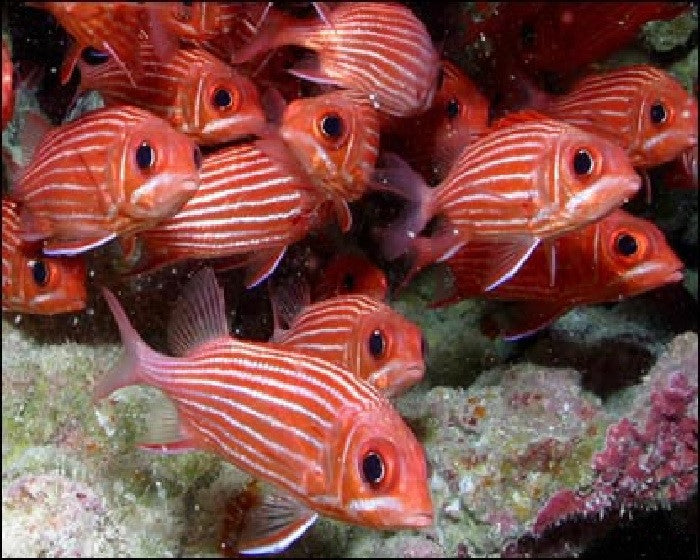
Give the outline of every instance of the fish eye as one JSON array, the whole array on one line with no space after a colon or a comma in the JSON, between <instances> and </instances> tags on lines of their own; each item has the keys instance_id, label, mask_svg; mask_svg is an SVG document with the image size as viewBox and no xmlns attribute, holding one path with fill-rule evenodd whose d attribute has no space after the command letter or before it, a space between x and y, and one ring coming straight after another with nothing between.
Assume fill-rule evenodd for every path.
<instances>
[{"instance_id":1,"label":"fish eye","mask_svg":"<svg viewBox=\"0 0 700 560\"><path fill-rule=\"evenodd\" d=\"M650 118L652 123L657 124L661 124L666 122L668 115L665 107L663 103L659 102L656 102L650 106Z\"/></svg>"},{"instance_id":2,"label":"fish eye","mask_svg":"<svg viewBox=\"0 0 700 560\"><path fill-rule=\"evenodd\" d=\"M446 106L446 111L448 119L453 119L458 116L460 109L460 103L458 99L453 97L448 102Z\"/></svg>"},{"instance_id":3,"label":"fish eye","mask_svg":"<svg viewBox=\"0 0 700 560\"><path fill-rule=\"evenodd\" d=\"M323 134L331 138L336 139L340 138L344 132L344 125L343 120L337 113L332 113L323 117L320 123L320 129Z\"/></svg>"},{"instance_id":4,"label":"fish eye","mask_svg":"<svg viewBox=\"0 0 700 560\"><path fill-rule=\"evenodd\" d=\"M628 233L622 233L618 235L615 241L615 248L617 252L624 256L628 257L634 255L638 249L638 245L636 240L634 236Z\"/></svg>"},{"instance_id":5,"label":"fish eye","mask_svg":"<svg viewBox=\"0 0 700 560\"><path fill-rule=\"evenodd\" d=\"M368 342L368 345L370 353L374 358L380 358L383 354L385 350L385 339L383 333L379 329L375 329L370 335Z\"/></svg>"},{"instance_id":6,"label":"fish eye","mask_svg":"<svg viewBox=\"0 0 700 560\"><path fill-rule=\"evenodd\" d=\"M84 48L81 54L81 57L84 62L91 66L97 66L103 64L109 60L109 55L106 51L101 51L89 46Z\"/></svg>"},{"instance_id":7,"label":"fish eye","mask_svg":"<svg viewBox=\"0 0 700 560\"><path fill-rule=\"evenodd\" d=\"M575 154L573 160L573 168L575 173L580 176L584 175L588 175L592 173L594 167L594 163L593 159L591 155L588 151L584 149L579 149Z\"/></svg>"},{"instance_id":8,"label":"fish eye","mask_svg":"<svg viewBox=\"0 0 700 560\"><path fill-rule=\"evenodd\" d=\"M49 279L49 271L44 260L36 260L31 263L32 275L33 279L36 284L41 287L48 285Z\"/></svg>"},{"instance_id":9,"label":"fish eye","mask_svg":"<svg viewBox=\"0 0 700 560\"><path fill-rule=\"evenodd\" d=\"M347 272L344 276L342 282L344 288L349 291L353 290L355 286L355 279L354 275L350 272Z\"/></svg>"},{"instance_id":10,"label":"fish eye","mask_svg":"<svg viewBox=\"0 0 700 560\"><path fill-rule=\"evenodd\" d=\"M217 88L214 92L212 98L212 102L215 108L221 110L229 108L233 102L233 97L231 93L228 89L222 88Z\"/></svg>"},{"instance_id":11,"label":"fish eye","mask_svg":"<svg viewBox=\"0 0 700 560\"><path fill-rule=\"evenodd\" d=\"M137 166L143 171L144 171L150 168L155 164L156 156L154 149L152 148L150 144L144 141L140 144L136 150L135 157Z\"/></svg>"},{"instance_id":12,"label":"fish eye","mask_svg":"<svg viewBox=\"0 0 700 560\"><path fill-rule=\"evenodd\" d=\"M362 474L363 480L372 486L376 486L381 483L385 476L385 466L382 457L377 453L373 451L368 451L362 459Z\"/></svg>"},{"instance_id":13,"label":"fish eye","mask_svg":"<svg viewBox=\"0 0 700 560\"><path fill-rule=\"evenodd\" d=\"M201 169L202 163L202 156L200 148L196 145L193 152L193 157L195 166L197 170Z\"/></svg>"}]
</instances>

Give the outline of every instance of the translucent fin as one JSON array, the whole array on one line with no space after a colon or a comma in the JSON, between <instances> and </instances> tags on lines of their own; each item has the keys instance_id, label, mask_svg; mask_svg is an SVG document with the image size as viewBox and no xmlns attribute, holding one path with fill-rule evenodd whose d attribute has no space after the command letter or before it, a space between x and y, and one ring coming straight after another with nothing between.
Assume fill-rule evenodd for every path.
<instances>
[{"instance_id":1,"label":"translucent fin","mask_svg":"<svg viewBox=\"0 0 700 560\"><path fill-rule=\"evenodd\" d=\"M310 289L307 283L296 279L292 281L289 280L283 283L269 284L270 299L272 310L274 327L272 341L280 341L283 337L286 329L289 329L295 317L310 304Z\"/></svg>"},{"instance_id":2,"label":"translucent fin","mask_svg":"<svg viewBox=\"0 0 700 560\"><path fill-rule=\"evenodd\" d=\"M341 86L337 79L327 74L320 68L317 55L313 54L309 54L293 67L287 70L287 72L299 78L314 82L315 83L338 86Z\"/></svg>"},{"instance_id":3,"label":"translucent fin","mask_svg":"<svg viewBox=\"0 0 700 560\"><path fill-rule=\"evenodd\" d=\"M92 250L109 242L117 237L117 233L111 233L107 235L88 237L73 240L55 239L46 239L42 252L47 256L72 256Z\"/></svg>"},{"instance_id":4,"label":"translucent fin","mask_svg":"<svg viewBox=\"0 0 700 560\"><path fill-rule=\"evenodd\" d=\"M174 404L165 397L156 401L148 413L147 422L148 430L144 441L138 443L138 447L146 451L165 454L177 454L196 450L201 448L185 431L181 425L177 410Z\"/></svg>"},{"instance_id":5,"label":"translucent fin","mask_svg":"<svg viewBox=\"0 0 700 560\"><path fill-rule=\"evenodd\" d=\"M273 272L284 255L286 250L286 245L281 248L262 252L256 255L249 261L246 273L245 284L248 289L255 287L263 281Z\"/></svg>"},{"instance_id":6,"label":"translucent fin","mask_svg":"<svg viewBox=\"0 0 700 560\"><path fill-rule=\"evenodd\" d=\"M167 332L168 344L171 352L176 356L186 356L194 349L212 340L228 336L228 329L223 290L219 285L212 269L207 267L202 269L195 274L184 288L171 314Z\"/></svg>"},{"instance_id":7,"label":"translucent fin","mask_svg":"<svg viewBox=\"0 0 700 560\"><path fill-rule=\"evenodd\" d=\"M483 291L489 291L497 287L504 282L512 278L526 261L540 242L540 238L524 237L520 240L509 244L503 244L498 246L498 251L494 251L493 260L494 266L488 273L485 279L486 285Z\"/></svg>"},{"instance_id":8,"label":"translucent fin","mask_svg":"<svg viewBox=\"0 0 700 560\"><path fill-rule=\"evenodd\" d=\"M246 555L261 554L272 554L281 552L287 548L296 540L316 521L318 514L288 496L275 493L270 493L265 496L260 504L253 507L248 512L244 523L244 527L237 544L238 553Z\"/></svg>"}]
</instances>

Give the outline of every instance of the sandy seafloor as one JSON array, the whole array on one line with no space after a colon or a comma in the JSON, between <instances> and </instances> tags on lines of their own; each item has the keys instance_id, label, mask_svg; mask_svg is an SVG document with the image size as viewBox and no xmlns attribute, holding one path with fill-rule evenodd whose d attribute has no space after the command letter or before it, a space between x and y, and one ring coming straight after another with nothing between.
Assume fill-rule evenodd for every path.
<instances>
[{"instance_id":1,"label":"sandy seafloor","mask_svg":"<svg viewBox=\"0 0 700 560\"><path fill-rule=\"evenodd\" d=\"M283 555L309 557L439 557L499 555L651 554L655 549L666 556L697 557L697 434L695 430L695 467L677 500L664 485L639 491L634 508L613 504L602 516L564 518L538 540L531 536L537 518L551 496L563 489L575 489L583 495L596 485L591 459L604 448L607 428L626 416L642 428L649 419L652 398L680 371L692 388L683 417L697 420L697 192L655 189L651 207L634 200L636 213L655 219L687 266L684 282L614 304L577 308L537 335L516 343L488 340L478 329L483 302L466 301L439 311L424 307L444 271L437 268L427 272L391 304L423 327L430 350L425 381L395 403L425 445L431 468L430 482L436 511L436 526L422 531L378 532L323 519ZM139 387L124 389L97 406L91 400L92 385L109 369L121 351L115 325L95 287L104 284L117 287L136 329L154 346L163 348L163 328L174 290L186 280L183 269L166 270L150 279L119 284L107 266L109 250L91 257L87 311L53 318L2 313L2 557L71 556L217 556L234 533L230 503L248 480L248 476L205 452L170 457L147 454L134 448L147 429L149 408L160 396L156 391ZM697 82L697 10L671 23L646 26L637 42L603 64L612 68L631 62L658 60L688 87ZM262 303L262 291L242 295L240 277L235 271L221 277L238 333L269 331L269 310ZM6 132L3 141L12 142L15 136Z\"/></svg>"}]
</instances>

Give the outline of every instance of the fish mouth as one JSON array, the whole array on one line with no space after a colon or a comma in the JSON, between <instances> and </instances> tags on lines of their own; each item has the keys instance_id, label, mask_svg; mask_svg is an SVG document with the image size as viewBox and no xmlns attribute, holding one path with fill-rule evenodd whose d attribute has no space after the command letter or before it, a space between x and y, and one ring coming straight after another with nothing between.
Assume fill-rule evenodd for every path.
<instances>
[{"instance_id":1,"label":"fish mouth","mask_svg":"<svg viewBox=\"0 0 700 560\"><path fill-rule=\"evenodd\" d=\"M169 175L154 178L135 190L130 197L130 203L132 207L131 213L134 218L143 219L163 219L163 216L171 216L180 210L185 203L197 192L200 183L199 177L190 175L184 176ZM158 196L158 189L169 184L176 184L180 187L164 196Z\"/></svg>"},{"instance_id":2,"label":"fish mouth","mask_svg":"<svg viewBox=\"0 0 700 560\"><path fill-rule=\"evenodd\" d=\"M390 397L398 395L422 380L425 370L425 366L423 362L413 362L406 364L399 362L390 362L390 363L372 373L366 381L382 392L385 396Z\"/></svg>"},{"instance_id":3,"label":"fish mouth","mask_svg":"<svg viewBox=\"0 0 700 560\"><path fill-rule=\"evenodd\" d=\"M645 280L639 285L640 291L643 291L664 285L679 282L683 280L683 270L682 265L670 270L667 263L651 261L640 265L633 268L623 275L624 282L628 282L640 279Z\"/></svg>"}]
</instances>

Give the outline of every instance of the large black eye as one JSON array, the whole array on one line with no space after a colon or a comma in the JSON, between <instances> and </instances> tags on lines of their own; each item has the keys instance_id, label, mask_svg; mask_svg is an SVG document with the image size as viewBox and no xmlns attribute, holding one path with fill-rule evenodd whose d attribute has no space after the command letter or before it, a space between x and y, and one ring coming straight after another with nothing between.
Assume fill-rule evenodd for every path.
<instances>
[{"instance_id":1,"label":"large black eye","mask_svg":"<svg viewBox=\"0 0 700 560\"><path fill-rule=\"evenodd\" d=\"M349 272L344 275L343 280L343 286L346 290L350 291L354 289L355 285L355 278L353 274Z\"/></svg>"},{"instance_id":2,"label":"large black eye","mask_svg":"<svg viewBox=\"0 0 700 560\"><path fill-rule=\"evenodd\" d=\"M453 98L448 101L446 108L446 113L449 119L453 119L458 116L460 109L460 104L458 98Z\"/></svg>"},{"instance_id":3,"label":"large black eye","mask_svg":"<svg viewBox=\"0 0 700 560\"><path fill-rule=\"evenodd\" d=\"M193 155L194 162L196 169L200 170L202 163L202 155L200 150L198 146L195 146L194 150Z\"/></svg>"},{"instance_id":4,"label":"large black eye","mask_svg":"<svg viewBox=\"0 0 700 560\"><path fill-rule=\"evenodd\" d=\"M135 157L137 166L142 170L146 170L152 167L155 163L156 156L155 152L151 146L146 142L142 142L139 146L136 151Z\"/></svg>"},{"instance_id":5,"label":"large black eye","mask_svg":"<svg viewBox=\"0 0 700 560\"><path fill-rule=\"evenodd\" d=\"M325 116L322 120L320 126L321 131L326 135L334 139L340 138L344 131L344 124L342 118L338 115L333 113Z\"/></svg>"},{"instance_id":6,"label":"large black eye","mask_svg":"<svg viewBox=\"0 0 700 560\"><path fill-rule=\"evenodd\" d=\"M650 108L650 118L653 124L660 124L664 123L667 119L667 112L665 106L659 102L655 102Z\"/></svg>"},{"instance_id":7,"label":"large black eye","mask_svg":"<svg viewBox=\"0 0 700 560\"><path fill-rule=\"evenodd\" d=\"M81 55L82 60L91 66L97 66L103 64L109 60L109 53L102 51L89 46L84 48Z\"/></svg>"},{"instance_id":8,"label":"large black eye","mask_svg":"<svg viewBox=\"0 0 700 560\"><path fill-rule=\"evenodd\" d=\"M385 473L385 469L383 460L376 452L370 451L364 457L362 461L362 473L364 481L372 485L378 485L384 479Z\"/></svg>"},{"instance_id":9,"label":"large black eye","mask_svg":"<svg viewBox=\"0 0 700 560\"><path fill-rule=\"evenodd\" d=\"M637 252L638 246L636 240L633 236L627 233L624 233L619 235L615 241L615 245L616 249L621 255L626 256L630 256Z\"/></svg>"},{"instance_id":10,"label":"large black eye","mask_svg":"<svg viewBox=\"0 0 700 560\"><path fill-rule=\"evenodd\" d=\"M586 175L590 174L593 170L593 159L591 155L588 151L582 149L578 150L574 156L573 162L573 166L574 172L578 175Z\"/></svg>"},{"instance_id":11,"label":"large black eye","mask_svg":"<svg viewBox=\"0 0 700 560\"><path fill-rule=\"evenodd\" d=\"M233 101L231 93L229 90L223 88L219 88L214 91L212 98L212 102L214 106L218 109L225 109L231 106Z\"/></svg>"},{"instance_id":12,"label":"large black eye","mask_svg":"<svg viewBox=\"0 0 700 560\"><path fill-rule=\"evenodd\" d=\"M48 283L49 279L49 272L45 262L42 260L35 260L31 266L32 270L32 275L34 280L37 285L41 287L45 287Z\"/></svg>"},{"instance_id":13,"label":"large black eye","mask_svg":"<svg viewBox=\"0 0 700 560\"><path fill-rule=\"evenodd\" d=\"M378 358L382 356L384 352L385 348L385 342L383 333L377 329L372 332L369 338L368 343L370 353L374 358Z\"/></svg>"}]
</instances>

